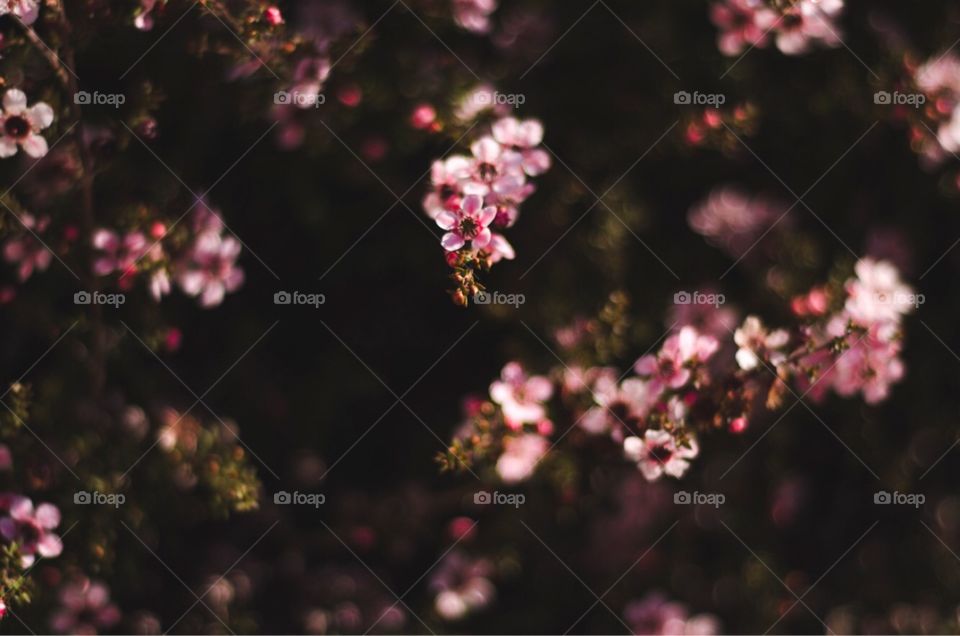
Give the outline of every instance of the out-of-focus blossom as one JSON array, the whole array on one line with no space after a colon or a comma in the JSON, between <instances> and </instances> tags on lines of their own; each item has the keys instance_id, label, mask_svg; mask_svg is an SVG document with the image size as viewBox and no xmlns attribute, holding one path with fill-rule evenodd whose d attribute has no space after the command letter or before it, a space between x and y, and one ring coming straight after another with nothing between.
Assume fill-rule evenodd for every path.
<instances>
[{"instance_id":1,"label":"out-of-focus blossom","mask_svg":"<svg viewBox=\"0 0 960 636\"><path fill-rule=\"evenodd\" d=\"M506 438L504 442L504 451L497 461L496 466L497 473L505 483L510 484L522 482L532 475L538 463L548 450L549 446L548 440L538 434L526 433L518 436Z\"/></svg>"},{"instance_id":2,"label":"out-of-focus blossom","mask_svg":"<svg viewBox=\"0 0 960 636\"><path fill-rule=\"evenodd\" d=\"M56 632L64 634L97 634L101 630L108 630L119 622L121 615L119 608L111 602L109 588L103 582L90 580L86 576L65 584L60 593L60 606L53 614L50 620L50 626Z\"/></svg>"},{"instance_id":3,"label":"out-of-focus blossom","mask_svg":"<svg viewBox=\"0 0 960 636\"><path fill-rule=\"evenodd\" d=\"M702 235L712 244L722 248L730 255L739 258L758 241L767 229L782 217L788 208L780 203L762 196L752 196L735 187L724 186L715 189L702 201L690 209L688 216L688 223L693 230Z\"/></svg>"},{"instance_id":4,"label":"out-of-focus blossom","mask_svg":"<svg viewBox=\"0 0 960 636\"><path fill-rule=\"evenodd\" d=\"M787 6L779 15L762 0L724 0L711 6L711 19L720 31L718 38L718 48L724 55L735 56L752 47L765 48L772 35L780 52L789 55L799 55L807 52L815 46L836 47L840 45L839 27L836 22L843 8L843 0L799 0Z\"/></svg>"},{"instance_id":5,"label":"out-of-focus blossom","mask_svg":"<svg viewBox=\"0 0 960 636\"><path fill-rule=\"evenodd\" d=\"M689 460L694 458L698 455L699 449L695 440L690 438L688 447L679 445L673 435L663 430L647 430L642 437L631 436L623 440L624 455L630 460L636 462L643 476L650 481L658 479L664 474L677 478L682 477L689 467Z\"/></svg>"},{"instance_id":6,"label":"out-of-focus blossom","mask_svg":"<svg viewBox=\"0 0 960 636\"><path fill-rule=\"evenodd\" d=\"M686 607L682 604L670 601L660 593L651 593L642 599L630 602L624 609L624 618L634 634L652 636L711 636L720 632L719 620L711 614L701 614L690 616Z\"/></svg>"},{"instance_id":7,"label":"out-of-focus blossom","mask_svg":"<svg viewBox=\"0 0 960 636\"><path fill-rule=\"evenodd\" d=\"M498 0L452 0L454 19L457 25L466 30L480 34L487 34L490 30L490 16L497 8Z\"/></svg>"},{"instance_id":8,"label":"out-of-focus blossom","mask_svg":"<svg viewBox=\"0 0 960 636\"><path fill-rule=\"evenodd\" d=\"M10 13L15 15L22 20L25 24L29 25L36 21L39 14L39 0L3 0L0 4L0 16Z\"/></svg>"},{"instance_id":9,"label":"out-of-focus blossom","mask_svg":"<svg viewBox=\"0 0 960 636\"><path fill-rule=\"evenodd\" d=\"M54 119L54 111L47 103L39 102L28 108L26 94L18 89L8 89L2 99L2 115L0 115L0 159L15 155L19 145L29 157L40 158L47 154L48 146L46 139L38 133L51 125Z\"/></svg>"},{"instance_id":10,"label":"out-of-focus blossom","mask_svg":"<svg viewBox=\"0 0 960 636\"><path fill-rule=\"evenodd\" d=\"M519 428L526 423L535 423L547 417L544 403L552 397L553 389L551 382L544 376L528 376L519 363L511 362L503 367L500 379L492 383L490 387L491 399L501 406L506 424L512 428Z\"/></svg>"},{"instance_id":11,"label":"out-of-focus blossom","mask_svg":"<svg viewBox=\"0 0 960 636\"><path fill-rule=\"evenodd\" d=\"M720 31L717 42L719 50L726 56L737 56L750 47L765 48L770 40L769 34L778 17L776 13L766 5L763 0L726 0L712 5L710 11L711 20Z\"/></svg>"},{"instance_id":12,"label":"out-of-focus blossom","mask_svg":"<svg viewBox=\"0 0 960 636\"><path fill-rule=\"evenodd\" d=\"M140 0L140 5L134 19L134 26L141 31L149 31L153 29L154 22L153 12L159 0Z\"/></svg>"},{"instance_id":13,"label":"out-of-focus blossom","mask_svg":"<svg viewBox=\"0 0 960 636\"><path fill-rule=\"evenodd\" d=\"M455 549L447 554L431 575L429 585L435 595L434 608L443 619L449 621L459 620L488 606L494 599L496 590L490 579L493 574L493 566L487 559L470 557L461 550Z\"/></svg>"},{"instance_id":14,"label":"out-of-focus blossom","mask_svg":"<svg viewBox=\"0 0 960 636\"><path fill-rule=\"evenodd\" d=\"M244 272L236 263L242 248L240 243L235 237L226 235L227 231L219 215L202 201L194 211L193 227L195 234L185 253L174 264L173 277L184 293L190 296L199 296L201 306L208 307L219 305L227 293L232 292L239 288L244 282Z\"/></svg>"},{"instance_id":15,"label":"out-of-focus blossom","mask_svg":"<svg viewBox=\"0 0 960 636\"><path fill-rule=\"evenodd\" d=\"M34 562L37 555L44 558L52 558L60 555L64 546L59 536L51 531L60 524L61 516L57 507L49 503L42 503L35 508L32 501L28 498L17 494L5 494L0 497L0 506L6 511L0 521L0 535L9 542L18 542L22 556L22 567L30 567Z\"/></svg>"},{"instance_id":16,"label":"out-of-focus blossom","mask_svg":"<svg viewBox=\"0 0 960 636\"><path fill-rule=\"evenodd\" d=\"M799 55L807 52L817 45L833 48L841 45L840 27L836 22L843 8L843 0L800 0L785 10L776 28L776 43L779 50L788 55Z\"/></svg>"},{"instance_id":17,"label":"out-of-focus blossom","mask_svg":"<svg viewBox=\"0 0 960 636\"><path fill-rule=\"evenodd\" d=\"M616 378L610 375L601 375L595 381L591 393L597 404L589 409L580 420L580 425L591 434L610 433L616 441L621 441L626 433L635 434L644 428L643 421L657 396L651 393L648 382L637 378L629 378L618 384Z\"/></svg>"},{"instance_id":18,"label":"out-of-focus blossom","mask_svg":"<svg viewBox=\"0 0 960 636\"><path fill-rule=\"evenodd\" d=\"M21 282L26 281L34 271L43 271L47 269L52 259L52 253L37 237L45 231L49 224L50 219L46 217L37 218L28 213L24 213L18 218L26 231L21 234L7 240L3 247L3 256L8 263L17 264L17 276Z\"/></svg>"}]
</instances>

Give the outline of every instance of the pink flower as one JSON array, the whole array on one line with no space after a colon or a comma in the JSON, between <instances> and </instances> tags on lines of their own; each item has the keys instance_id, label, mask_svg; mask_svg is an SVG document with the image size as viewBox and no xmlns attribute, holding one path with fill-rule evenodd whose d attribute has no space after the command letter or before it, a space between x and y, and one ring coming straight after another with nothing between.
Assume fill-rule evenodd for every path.
<instances>
[{"instance_id":1,"label":"pink flower","mask_svg":"<svg viewBox=\"0 0 960 636\"><path fill-rule=\"evenodd\" d=\"M630 602L624 610L624 617L635 635L670 636L711 636L720 632L720 625L716 617L710 614L701 614L690 617L686 607L679 603L669 601L660 593L651 593L641 600Z\"/></svg>"},{"instance_id":2,"label":"pink flower","mask_svg":"<svg viewBox=\"0 0 960 636\"><path fill-rule=\"evenodd\" d=\"M94 260L93 271L96 275L105 276L115 272L120 272L126 275L134 273L136 264L146 253L150 247L150 243L144 234L138 231L129 232L121 238L117 233L111 230L101 228L95 231L91 240L93 248L105 253Z\"/></svg>"},{"instance_id":3,"label":"pink flower","mask_svg":"<svg viewBox=\"0 0 960 636\"><path fill-rule=\"evenodd\" d=\"M531 176L536 176L548 170L551 165L551 160L549 155L546 151L534 148L543 140L543 126L539 121L531 119L520 122L512 117L505 117L494 123L492 127L492 133L495 140L503 146L512 147L521 153L521 162L524 172Z\"/></svg>"},{"instance_id":4,"label":"pink flower","mask_svg":"<svg viewBox=\"0 0 960 636\"><path fill-rule=\"evenodd\" d=\"M497 0L452 0L453 4L454 20L458 26L473 33L484 34L489 32L490 26L489 15L497 9Z\"/></svg>"},{"instance_id":5,"label":"pink flower","mask_svg":"<svg viewBox=\"0 0 960 636\"><path fill-rule=\"evenodd\" d=\"M648 413L656 396L650 392L648 382L635 378L626 379L618 387L616 378L609 375L599 375L591 392L597 405L590 408L580 420L580 426L592 434L609 433L618 441L623 439L625 432L635 435L645 428L644 419Z\"/></svg>"},{"instance_id":6,"label":"pink flower","mask_svg":"<svg viewBox=\"0 0 960 636\"><path fill-rule=\"evenodd\" d=\"M553 392L553 386L547 378L540 376L528 376L518 362L511 362L505 365L501 373L501 379L493 382L490 387L490 393L492 400L501 406L507 425L513 428L519 428L525 423L535 423L547 417L543 402L549 400Z\"/></svg>"},{"instance_id":7,"label":"pink flower","mask_svg":"<svg viewBox=\"0 0 960 636\"><path fill-rule=\"evenodd\" d=\"M200 296L200 304L204 307L212 307L221 303L226 293L234 291L241 286L244 280L244 271L235 264L241 250L241 245L238 240L232 237L225 237L219 232L206 231L198 235L184 259L178 264L175 279L185 294L192 296Z\"/></svg>"},{"instance_id":8,"label":"pink flower","mask_svg":"<svg viewBox=\"0 0 960 636\"><path fill-rule=\"evenodd\" d=\"M50 531L59 525L61 519L59 510L53 504L43 503L34 509L32 501L26 497L14 494L7 494L2 497L6 515L0 518L0 533L7 541L19 543L22 556L22 565L25 569L33 564L37 554L44 558L54 558L62 552L63 547L60 537Z\"/></svg>"},{"instance_id":9,"label":"pink flower","mask_svg":"<svg viewBox=\"0 0 960 636\"><path fill-rule=\"evenodd\" d=\"M526 433L515 437L509 437L504 440L504 451L496 463L496 470L501 479L508 484L513 484L521 482L529 478L533 473L540 460L546 453L549 448L549 441L538 434Z\"/></svg>"},{"instance_id":10,"label":"pink flower","mask_svg":"<svg viewBox=\"0 0 960 636\"><path fill-rule=\"evenodd\" d=\"M54 119L53 109L43 101L27 108L27 98L24 92L18 89L10 89L5 92L2 102L3 111L0 117L0 159L15 155L19 145L29 157L38 158L43 157L48 151L47 140L38 133L50 126Z\"/></svg>"},{"instance_id":11,"label":"pink flower","mask_svg":"<svg viewBox=\"0 0 960 636\"><path fill-rule=\"evenodd\" d=\"M410 119L411 125L417 129L425 129L429 127L435 122L437 114L433 106L427 103L421 103L416 106L411 114Z\"/></svg>"},{"instance_id":12,"label":"pink flower","mask_svg":"<svg viewBox=\"0 0 960 636\"><path fill-rule=\"evenodd\" d=\"M695 328L687 326L682 328L679 333L669 336L659 353L646 355L638 360L634 368L638 375L650 377L650 393L657 395L665 388L679 389L692 379L691 364L702 363L709 359L719 346L717 339L707 335L700 335Z\"/></svg>"},{"instance_id":13,"label":"pink flower","mask_svg":"<svg viewBox=\"0 0 960 636\"><path fill-rule=\"evenodd\" d=\"M483 197L476 195L469 195L464 198L461 206L456 212L442 211L436 217L436 221L439 227L448 231L442 238L441 243L446 251L456 251L469 242L474 249L483 249L490 243L492 236L488 227L496 215L496 208L491 206L483 207Z\"/></svg>"},{"instance_id":14,"label":"pink flower","mask_svg":"<svg viewBox=\"0 0 960 636\"><path fill-rule=\"evenodd\" d=\"M284 23L284 19L279 8L271 4L264 12L264 17L268 24L272 26L277 26Z\"/></svg>"},{"instance_id":15,"label":"pink flower","mask_svg":"<svg viewBox=\"0 0 960 636\"><path fill-rule=\"evenodd\" d=\"M725 0L711 6L710 15L711 19L721 32L718 36L718 49L726 56L736 56L749 47L765 48L769 40L768 33L777 19L777 15L761 0Z\"/></svg>"},{"instance_id":16,"label":"pink flower","mask_svg":"<svg viewBox=\"0 0 960 636\"><path fill-rule=\"evenodd\" d=\"M27 213L23 213L20 217L21 224L29 231L8 240L4 245L3 251L4 259L10 263L18 263L17 274L20 281L26 281L34 271L43 271L47 269L52 259L52 252L33 235L42 234L49 224L49 217L43 217L38 219Z\"/></svg>"},{"instance_id":17,"label":"pink flower","mask_svg":"<svg viewBox=\"0 0 960 636\"><path fill-rule=\"evenodd\" d=\"M698 454L698 446L695 440L691 438L689 447L678 446L672 434L662 430L647 430L642 438L634 436L628 437L623 441L624 455L630 460L636 462L643 476L649 481L657 480L664 474L678 478L682 477L689 467L689 460L695 458Z\"/></svg>"},{"instance_id":18,"label":"pink flower","mask_svg":"<svg viewBox=\"0 0 960 636\"><path fill-rule=\"evenodd\" d=\"M60 593L60 606L53 614L50 620L50 626L54 631L64 634L97 634L99 629L109 629L118 623L121 617L120 611L116 605L110 602L109 588L102 582L92 581L84 576L64 585Z\"/></svg>"}]
</instances>

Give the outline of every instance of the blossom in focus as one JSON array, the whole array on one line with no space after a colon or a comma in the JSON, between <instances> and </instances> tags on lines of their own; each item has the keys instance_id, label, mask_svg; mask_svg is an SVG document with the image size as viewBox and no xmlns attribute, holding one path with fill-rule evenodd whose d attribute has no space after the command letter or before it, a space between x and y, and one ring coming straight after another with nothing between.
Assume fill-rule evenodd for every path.
<instances>
[{"instance_id":1,"label":"blossom in focus","mask_svg":"<svg viewBox=\"0 0 960 636\"><path fill-rule=\"evenodd\" d=\"M39 102L28 108L26 94L18 89L8 89L2 99L2 115L0 115L0 159L15 155L19 145L29 157L38 158L43 157L48 151L47 140L38 133L50 126L54 119L54 111L47 103Z\"/></svg>"},{"instance_id":2,"label":"blossom in focus","mask_svg":"<svg viewBox=\"0 0 960 636\"><path fill-rule=\"evenodd\" d=\"M501 406L506 424L512 428L519 428L526 423L536 423L546 417L546 410L543 403L551 398L553 391L552 383L544 376L528 376L519 363L511 362L504 366L500 379L493 382L490 387L491 399Z\"/></svg>"},{"instance_id":3,"label":"blossom in focus","mask_svg":"<svg viewBox=\"0 0 960 636\"><path fill-rule=\"evenodd\" d=\"M682 446L678 445L673 435L663 430L647 430L642 437L631 436L623 440L624 455L630 460L636 462L643 476L649 481L657 480L664 474L677 478L682 477L689 467L689 460L695 458L698 454L698 445L694 439L690 438L689 446Z\"/></svg>"},{"instance_id":4,"label":"blossom in focus","mask_svg":"<svg viewBox=\"0 0 960 636\"><path fill-rule=\"evenodd\" d=\"M59 536L51 531L60 524L61 516L57 507L49 503L42 503L35 508L32 501L28 498L17 494L5 494L0 499L0 506L6 511L0 521L0 535L9 542L19 543L23 568L30 567L38 555L44 558L52 558L61 554L63 545Z\"/></svg>"},{"instance_id":5,"label":"blossom in focus","mask_svg":"<svg viewBox=\"0 0 960 636\"><path fill-rule=\"evenodd\" d=\"M107 630L119 622L121 614L117 606L111 602L109 588L103 583L82 577L64 585L60 593L60 606L53 614L50 620L50 626L56 632L64 634L97 634L99 630Z\"/></svg>"},{"instance_id":6,"label":"blossom in focus","mask_svg":"<svg viewBox=\"0 0 960 636\"><path fill-rule=\"evenodd\" d=\"M454 212L445 210L439 213L435 219L438 226L448 232L442 236L441 243L446 251L458 250L469 242L474 249L483 249L490 243L492 236L489 226L496 216L496 208L490 206L484 207L482 197L477 195L468 195L464 199L459 209Z\"/></svg>"}]
</instances>

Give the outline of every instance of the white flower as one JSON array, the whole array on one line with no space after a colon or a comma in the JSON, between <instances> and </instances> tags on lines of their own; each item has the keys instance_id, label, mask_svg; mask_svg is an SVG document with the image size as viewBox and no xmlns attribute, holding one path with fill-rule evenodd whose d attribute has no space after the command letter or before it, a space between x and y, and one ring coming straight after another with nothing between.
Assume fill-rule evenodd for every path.
<instances>
[{"instance_id":1,"label":"white flower","mask_svg":"<svg viewBox=\"0 0 960 636\"><path fill-rule=\"evenodd\" d=\"M769 353L771 362L775 365L783 360L783 354L776 350L786 345L789 339L788 333L783 330L776 330L768 333L759 318L755 316L749 316L735 333L734 338L736 344L740 347L736 355L736 359L740 367L745 370L751 370L757 367L764 352Z\"/></svg>"},{"instance_id":2,"label":"white flower","mask_svg":"<svg viewBox=\"0 0 960 636\"><path fill-rule=\"evenodd\" d=\"M0 159L16 155L18 145L30 156L36 158L44 157L48 150L47 140L37 133L50 126L54 119L53 109L47 103L39 102L28 108L26 95L20 89L9 89L4 95L2 101L2 115L0 115Z\"/></svg>"}]
</instances>

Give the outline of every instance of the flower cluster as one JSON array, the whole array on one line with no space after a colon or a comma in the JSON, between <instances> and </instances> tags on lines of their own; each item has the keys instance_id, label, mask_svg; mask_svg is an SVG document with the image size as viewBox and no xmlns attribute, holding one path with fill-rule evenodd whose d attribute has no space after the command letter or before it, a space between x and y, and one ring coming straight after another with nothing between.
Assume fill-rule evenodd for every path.
<instances>
[{"instance_id":1,"label":"flower cluster","mask_svg":"<svg viewBox=\"0 0 960 636\"><path fill-rule=\"evenodd\" d=\"M805 54L817 44L827 47L838 47L841 43L837 19L843 8L843 0L800 0L788 4L782 13L778 13L763 0L723 0L712 5L710 14L713 22L720 30L718 37L718 49L726 56L737 56L749 48L766 48L772 36L780 52L789 55Z\"/></svg>"},{"instance_id":2,"label":"flower cluster","mask_svg":"<svg viewBox=\"0 0 960 636\"><path fill-rule=\"evenodd\" d=\"M923 93L927 106L918 112L918 120L911 128L912 139L919 147L919 151L926 164L933 166L942 163L949 155L960 151L960 56L953 52L942 53L913 68L909 68L910 79L917 89Z\"/></svg>"},{"instance_id":3,"label":"flower cluster","mask_svg":"<svg viewBox=\"0 0 960 636\"><path fill-rule=\"evenodd\" d=\"M489 458L500 481L511 484L527 480L560 442L583 445L590 438L606 438L620 447L620 452L649 481L684 475L700 451L699 434L723 428L736 435L744 432L760 410L758 398L766 393L765 408L778 408L786 391L809 393L815 400L831 390L844 397L860 393L870 405L887 398L891 385L903 377L901 319L923 300L901 281L894 265L866 257L856 264L854 276L838 289L815 288L790 305L799 322L793 329L767 329L758 317L750 316L733 332L734 311L716 309L708 320L691 314L678 317L676 328L656 353L644 354L633 364L633 375L605 366L563 365L542 376L528 374L518 361L508 363L490 389L490 401L470 400L467 404L467 419L441 463L447 468ZM595 334L598 324L580 320L575 328L559 331L570 350ZM551 443L555 422L570 423L566 431Z\"/></svg>"},{"instance_id":4,"label":"flower cluster","mask_svg":"<svg viewBox=\"0 0 960 636\"><path fill-rule=\"evenodd\" d=\"M96 230L92 238L92 245L98 253L93 265L94 275L103 276L120 273L119 284L125 289L130 287L139 273L143 272L147 277L151 296L158 301L171 290L171 280L175 281L186 295L199 298L202 307L212 307L220 304L227 293L237 290L244 281L244 271L235 264L241 250L241 243L234 237L229 235L219 214L200 200L193 211L189 229L176 234L159 221L150 227L149 237L141 230L132 230L123 234L104 228Z\"/></svg>"},{"instance_id":5,"label":"flower cluster","mask_svg":"<svg viewBox=\"0 0 960 636\"><path fill-rule=\"evenodd\" d=\"M655 636L659 635L668 636L707 636L720 633L720 625L718 619L710 614L701 614L690 616L688 610L683 604L669 600L661 594L655 592L649 594L640 600L629 602L624 611L624 618L634 634Z\"/></svg>"},{"instance_id":6,"label":"flower cluster","mask_svg":"<svg viewBox=\"0 0 960 636\"><path fill-rule=\"evenodd\" d=\"M448 254L447 261L455 270L453 277L458 286L454 294L455 303L465 305L470 297L483 289L475 275L476 269L484 269L501 260L515 258L514 249L500 231L513 226L519 216L519 205L534 192L535 188L526 178L542 174L551 167L550 154L538 147L543 137L543 128L539 121L503 117L493 123L490 132L472 143L470 156L455 155L433 162L431 170L431 189L422 202L425 211L445 231L441 243Z\"/></svg>"},{"instance_id":7,"label":"flower cluster","mask_svg":"<svg viewBox=\"0 0 960 636\"><path fill-rule=\"evenodd\" d=\"M811 386L811 396L820 397L830 388L841 396L852 396L859 392L867 403L873 404L888 398L891 384L901 380L906 370L899 356L902 349L902 318L922 303L923 298L900 280L898 271L891 263L867 258L857 262L854 276L845 283L846 299L841 309L826 315L824 319L807 328L805 336L814 350L832 342L843 342L843 350L834 357L821 350L800 359L799 364L808 377L816 377ZM814 303L821 292L814 290Z\"/></svg>"}]
</instances>

